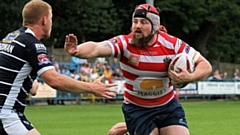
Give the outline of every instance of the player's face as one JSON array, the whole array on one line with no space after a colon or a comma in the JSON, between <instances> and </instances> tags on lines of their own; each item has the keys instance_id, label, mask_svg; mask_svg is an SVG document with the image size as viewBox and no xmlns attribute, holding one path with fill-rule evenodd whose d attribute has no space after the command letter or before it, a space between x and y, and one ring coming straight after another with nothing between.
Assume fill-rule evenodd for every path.
<instances>
[{"instance_id":1,"label":"player's face","mask_svg":"<svg viewBox=\"0 0 240 135\"><path fill-rule=\"evenodd\" d=\"M149 41L151 40L152 36L151 34L152 30L152 25L150 21L146 19L142 18L134 18L132 22L132 35L133 33L131 44L135 44L133 45L141 47L147 46Z\"/></svg>"},{"instance_id":2,"label":"player's face","mask_svg":"<svg viewBox=\"0 0 240 135\"><path fill-rule=\"evenodd\" d=\"M133 34L137 39L141 39L142 38L147 37L151 34L152 28L151 22L148 20L144 18L134 18L132 24L132 30Z\"/></svg>"},{"instance_id":3,"label":"player's face","mask_svg":"<svg viewBox=\"0 0 240 135\"><path fill-rule=\"evenodd\" d=\"M52 26L52 12L53 11L49 10L49 14L46 18L46 23L44 27L43 28L43 37L45 38L49 38L51 34Z\"/></svg>"}]
</instances>

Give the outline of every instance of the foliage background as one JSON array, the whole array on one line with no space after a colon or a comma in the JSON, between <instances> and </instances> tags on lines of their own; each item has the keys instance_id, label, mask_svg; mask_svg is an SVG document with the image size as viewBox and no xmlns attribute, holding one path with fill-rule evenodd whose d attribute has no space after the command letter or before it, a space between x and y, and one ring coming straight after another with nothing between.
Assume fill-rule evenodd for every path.
<instances>
[{"instance_id":1,"label":"foliage background","mask_svg":"<svg viewBox=\"0 0 240 135\"><path fill-rule=\"evenodd\" d=\"M169 34L179 37L201 52L207 59L221 60L223 62L240 63L239 55L240 51L240 0L203 0L199 1L195 0L186 0L188 1L180 0L163 0L159 1L155 0L153 4L161 9L161 23L167 27ZM42 41L48 46L54 45L55 48L63 48L64 38L66 34L73 33L78 36L79 42L82 42L90 40L95 41L99 41L107 39L119 34L126 34L130 32L131 22L131 17L135 6L142 3L145 3L145 0L136 0L132 1L126 0L103 0L99 1L87 0L76 0L72 1L68 0L44 0L47 2L53 7L53 26L51 38ZM0 38L2 38L9 32L22 26L21 11L24 5L28 0L15 1L9 0L2 0L0 7L1 20L0 24Z\"/></svg>"}]
</instances>

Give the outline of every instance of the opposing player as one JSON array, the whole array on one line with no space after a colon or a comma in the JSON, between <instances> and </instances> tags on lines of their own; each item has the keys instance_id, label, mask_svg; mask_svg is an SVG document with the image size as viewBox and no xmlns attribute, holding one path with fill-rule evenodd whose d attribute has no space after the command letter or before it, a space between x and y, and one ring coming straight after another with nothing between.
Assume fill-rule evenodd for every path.
<instances>
[{"instance_id":1,"label":"opposing player","mask_svg":"<svg viewBox=\"0 0 240 135\"><path fill-rule=\"evenodd\" d=\"M124 101L122 107L123 112L128 131L132 135L189 135L188 127L184 110L178 101L174 96L173 86L169 80L169 78L178 83L194 82L202 79L208 76L212 70L210 63L197 51L179 38L170 35L165 32L159 32L160 21L159 12L154 6L147 4L141 4L135 9L132 16L132 33L128 35L120 35L108 40L101 42L86 42L79 45L78 44L76 35L71 34L67 35L65 41L65 49L67 53L76 57L86 58L103 57L113 56L119 59L124 78L126 79L124 94ZM192 74L180 66L181 73L177 73L173 71L168 71L168 66L171 60L176 54L184 52L189 54L195 63L195 70Z\"/></svg>"},{"instance_id":2,"label":"opposing player","mask_svg":"<svg viewBox=\"0 0 240 135\"><path fill-rule=\"evenodd\" d=\"M40 134L27 119L24 114L24 110L26 105L26 98L30 90L29 84L31 84L30 77L34 80L38 76L45 80L43 81L55 89L73 93L85 92L89 92L101 97L110 98L116 95L116 91L109 88L112 86L116 86L116 84L104 84L100 82L103 77L101 77L93 83L81 82L56 72L54 67L48 58L46 47L44 45L40 40L46 38L50 37L52 22L52 9L49 4L41 0L32 0L24 6L22 13L23 17L23 27L15 31L8 34L0 43L0 114L0 135L40 135Z\"/></svg>"}]
</instances>

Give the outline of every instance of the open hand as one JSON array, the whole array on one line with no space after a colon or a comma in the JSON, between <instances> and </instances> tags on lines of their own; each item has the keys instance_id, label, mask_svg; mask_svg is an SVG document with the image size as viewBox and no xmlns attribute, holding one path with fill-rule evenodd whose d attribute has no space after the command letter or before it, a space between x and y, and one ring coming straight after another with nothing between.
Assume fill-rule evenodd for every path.
<instances>
[{"instance_id":1,"label":"open hand","mask_svg":"<svg viewBox=\"0 0 240 135\"><path fill-rule=\"evenodd\" d=\"M110 88L118 85L116 84L106 84L102 83L102 81L104 77L104 75L102 75L102 76L95 80L91 86L92 88L92 93L96 96L100 97L111 98L116 96L117 92L117 91Z\"/></svg>"},{"instance_id":2,"label":"open hand","mask_svg":"<svg viewBox=\"0 0 240 135\"><path fill-rule=\"evenodd\" d=\"M66 34L64 48L67 53L74 56L78 51L77 47L78 43L77 37L73 34L68 34L67 36Z\"/></svg>"}]
</instances>

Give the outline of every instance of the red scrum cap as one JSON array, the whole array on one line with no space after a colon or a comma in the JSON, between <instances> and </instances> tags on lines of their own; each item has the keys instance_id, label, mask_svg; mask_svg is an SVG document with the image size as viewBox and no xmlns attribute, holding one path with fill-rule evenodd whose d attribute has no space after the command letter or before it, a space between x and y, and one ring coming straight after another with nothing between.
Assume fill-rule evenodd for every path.
<instances>
[{"instance_id":1,"label":"red scrum cap","mask_svg":"<svg viewBox=\"0 0 240 135\"><path fill-rule=\"evenodd\" d=\"M152 26L152 34L153 34L159 30L160 22L160 18L158 9L153 6L154 5L146 4L142 4L140 5L139 5L136 7L132 17L135 18L135 17L139 17L147 19L151 22Z\"/></svg>"}]
</instances>

